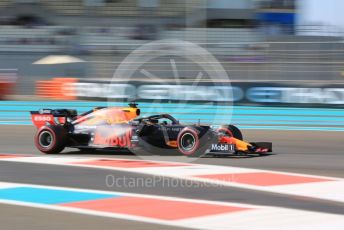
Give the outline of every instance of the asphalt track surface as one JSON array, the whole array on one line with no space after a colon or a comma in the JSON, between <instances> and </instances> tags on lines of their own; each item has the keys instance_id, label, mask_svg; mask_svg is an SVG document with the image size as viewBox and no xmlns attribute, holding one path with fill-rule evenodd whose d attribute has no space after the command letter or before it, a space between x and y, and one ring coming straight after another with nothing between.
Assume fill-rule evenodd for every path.
<instances>
[{"instance_id":1,"label":"asphalt track surface","mask_svg":"<svg viewBox=\"0 0 344 230\"><path fill-rule=\"evenodd\" d=\"M150 177L126 172L50 165L0 162L0 181L80 188L147 194L232 202L283 207L344 215L344 204L333 202L271 193L238 188L210 186L199 190L198 186L178 187L166 187L163 182L157 183L155 187L137 187L133 188L124 186L119 188L107 187L105 181L106 175L110 174L119 177L123 176L135 178L140 177ZM255 141L272 141L274 145L274 155L264 157L242 158L206 158L198 159L195 163L233 166L303 173L325 176L344 177L344 169L343 132L305 131L244 130L245 139ZM97 228L106 229L176 229L176 228L131 221L81 215L48 210L7 205L0 205L2 229L48 229L56 229L61 227L79 229L93 229ZM33 145L34 128L30 126L0 126L0 153L31 154L40 154ZM97 157L102 156L120 158L135 158L135 155L124 153L111 153L99 152L95 154L88 154L84 156ZM68 149L61 154L68 156L76 155L80 156L79 152ZM164 156L153 156L158 160L164 160Z\"/></svg>"},{"instance_id":2,"label":"asphalt track surface","mask_svg":"<svg viewBox=\"0 0 344 230\"><path fill-rule=\"evenodd\" d=\"M243 130L244 139L251 141L269 141L273 142L274 155L265 157L247 158L229 158L225 160L222 158L201 158L194 163L207 164L224 165L253 168L274 170L337 177L344 177L344 147L343 142L344 132L340 132L332 131L328 132L324 131L287 131L265 130ZM36 129L32 126L22 126L0 125L0 139L1 153L8 153L27 154L42 155L35 147L33 140ZM121 158L136 158L134 154L107 152L98 152L95 154L89 154L85 156L101 156ZM61 154L68 155L80 155L80 152L73 149L67 149ZM152 156L151 159L160 160L166 160L165 156ZM174 160L178 161L177 156Z\"/></svg>"}]
</instances>

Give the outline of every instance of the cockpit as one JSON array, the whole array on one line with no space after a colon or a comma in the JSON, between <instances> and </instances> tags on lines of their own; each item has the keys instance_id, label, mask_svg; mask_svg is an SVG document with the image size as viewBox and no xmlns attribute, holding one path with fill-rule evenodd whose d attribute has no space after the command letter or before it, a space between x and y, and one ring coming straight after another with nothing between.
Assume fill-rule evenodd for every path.
<instances>
[{"instance_id":1,"label":"cockpit","mask_svg":"<svg viewBox=\"0 0 344 230\"><path fill-rule=\"evenodd\" d=\"M154 115L146 117L142 117L134 119L134 122L141 123L153 124L166 125L175 125L179 124L179 121L175 118L172 116L168 114L157 114L159 115Z\"/></svg>"}]
</instances>

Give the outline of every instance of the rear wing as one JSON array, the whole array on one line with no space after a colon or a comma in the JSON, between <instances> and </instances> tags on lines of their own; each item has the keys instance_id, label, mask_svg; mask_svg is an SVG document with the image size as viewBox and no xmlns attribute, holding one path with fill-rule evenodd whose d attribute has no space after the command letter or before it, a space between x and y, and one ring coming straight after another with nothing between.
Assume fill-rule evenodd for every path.
<instances>
[{"instance_id":1,"label":"rear wing","mask_svg":"<svg viewBox=\"0 0 344 230\"><path fill-rule=\"evenodd\" d=\"M34 125L38 128L39 128L46 125L51 125L64 124L68 122L68 118L72 119L78 116L76 110L60 109L41 109L38 111L32 111L30 112L32 121Z\"/></svg>"}]
</instances>

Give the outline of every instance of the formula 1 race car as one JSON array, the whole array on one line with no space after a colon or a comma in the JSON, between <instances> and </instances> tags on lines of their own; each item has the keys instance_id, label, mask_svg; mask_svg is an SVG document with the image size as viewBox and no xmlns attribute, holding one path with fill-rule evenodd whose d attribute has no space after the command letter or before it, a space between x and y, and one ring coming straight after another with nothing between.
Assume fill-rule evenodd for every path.
<instances>
[{"instance_id":1,"label":"formula 1 race car","mask_svg":"<svg viewBox=\"0 0 344 230\"><path fill-rule=\"evenodd\" d=\"M42 109L38 111L31 111L32 121L38 130L35 136L35 145L41 152L49 154L59 153L66 147L76 148L81 150L98 149L127 149L135 153L142 154L162 154L169 152L177 152L186 156L195 157L199 157L205 155L242 155L257 154L261 155L272 151L272 143L268 142L250 142L243 141L242 133L238 128L232 125L228 125L217 127L213 127L205 125L188 125L180 124L179 121L169 114L162 114L145 117L139 117L140 110L135 103L131 103L128 107L99 107L82 114L78 116L77 111L66 109Z\"/></svg>"}]
</instances>

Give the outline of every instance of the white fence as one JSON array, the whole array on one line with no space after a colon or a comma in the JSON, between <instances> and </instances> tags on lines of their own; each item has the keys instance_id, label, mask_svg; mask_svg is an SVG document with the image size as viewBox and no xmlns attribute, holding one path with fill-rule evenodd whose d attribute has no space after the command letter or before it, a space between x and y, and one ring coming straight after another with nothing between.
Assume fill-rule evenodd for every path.
<instances>
[{"instance_id":1,"label":"white fence","mask_svg":"<svg viewBox=\"0 0 344 230\"><path fill-rule=\"evenodd\" d=\"M57 52L66 50L71 46L80 46L81 49L93 52L108 52L127 53L150 41L135 39L138 29L127 27L112 27L108 28L90 27L80 29L77 33L73 34L67 33L71 28L59 27L51 27L25 28L9 26L2 26L0 29L0 51L12 52ZM155 36L159 39L173 39L186 40L206 46L214 55L253 55L258 53L251 48L258 42L262 41L262 35L253 29L209 29L190 28L186 29L161 31Z\"/></svg>"}]
</instances>

